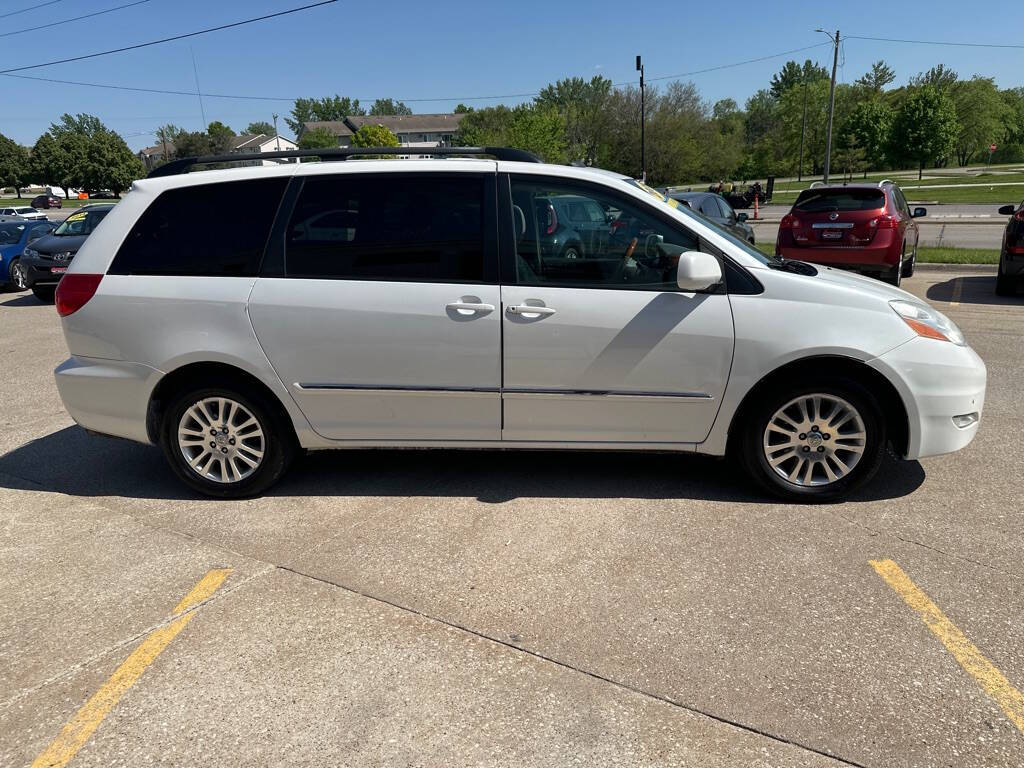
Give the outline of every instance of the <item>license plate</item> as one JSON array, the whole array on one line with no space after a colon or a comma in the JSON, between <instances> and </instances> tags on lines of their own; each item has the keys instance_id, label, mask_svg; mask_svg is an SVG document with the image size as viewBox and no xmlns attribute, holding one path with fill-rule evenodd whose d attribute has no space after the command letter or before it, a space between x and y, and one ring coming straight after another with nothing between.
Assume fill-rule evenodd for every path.
<instances>
[{"instance_id":1,"label":"license plate","mask_svg":"<svg viewBox=\"0 0 1024 768\"><path fill-rule=\"evenodd\" d=\"M50 271L54 274L61 274L67 272L67 267L51 267Z\"/></svg>"},{"instance_id":2,"label":"license plate","mask_svg":"<svg viewBox=\"0 0 1024 768\"><path fill-rule=\"evenodd\" d=\"M843 234L841 231L833 230L826 230L822 232L822 239L841 239Z\"/></svg>"}]
</instances>

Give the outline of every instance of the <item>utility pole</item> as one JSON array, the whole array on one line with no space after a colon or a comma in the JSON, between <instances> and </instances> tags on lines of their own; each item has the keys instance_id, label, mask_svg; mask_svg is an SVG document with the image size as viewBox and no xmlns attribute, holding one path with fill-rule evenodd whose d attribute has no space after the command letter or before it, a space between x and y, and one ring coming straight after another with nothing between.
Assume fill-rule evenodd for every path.
<instances>
[{"instance_id":1,"label":"utility pole","mask_svg":"<svg viewBox=\"0 0 1024 768\"><path fill-rule=\"evenodd\" d=\"M829 179L831 149L834 106L834 102L839 45L840 39L840 31L836 30L834 40L830 34L829 36L834 46L834 55L830 89L828 115L826 141L826 152L825 156L823 181L827 184ZM819 33L825 30L818 29Z\"/></svg>"},{"instance_id":2,"label":"utility pole","mask_svg":"<svg viewBox=\"0 0 1024 768\"><path fill-rule=\"evenodd\" d=\"M640 72L641 119L641 181L646 182L645 143L645 100L644 71L641 56L637 54L636 59L636 70Z\"/></svg>"},{"instance_id":3,"label":"utility pole","mask_svg":"<svg viewBox=\"0 0 1024 768\"><path fill-rule=\"evenodd\" d=\"M277 151L281 151L280 144L280 140L278 132L277 127L278 114L274 113L272 114L273 120L275 133L276 143L276 147Z\"/></svg>"},{"instance_id":4,"label":"utility pole","mask_svg":"<svg viewBox=\"0 0 1024 768\"><path fill-rule=\"evenodd\" d=\"M802 180L802 165L803 157L806 122L807 90L807 71L805 66L803 74L803 107L801 129L798 171L798 182Z\"/></svg>"}]
</instances>

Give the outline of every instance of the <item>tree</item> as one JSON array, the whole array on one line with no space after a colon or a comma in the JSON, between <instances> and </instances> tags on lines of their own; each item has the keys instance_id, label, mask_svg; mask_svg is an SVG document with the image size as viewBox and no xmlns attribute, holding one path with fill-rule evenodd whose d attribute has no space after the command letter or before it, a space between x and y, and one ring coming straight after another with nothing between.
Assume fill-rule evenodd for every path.
<instances>
[{"instance_id":1,"label":"tree","mask_svg":"<svg viewBox=\"0 0 1024 768\"><path fill-rule=\"evenodd\" d=\"M519 148L532 152L548 162L564 162L566 158L565 124L563 118L554 110L527 104L521 104L511 109L503 105L479 109L466 114L459 126L458 143L465 146L503 146Z\"/></svg>"},{"instance_id":2,"label":"tree","mask_svg":"<svg viewBox=\"0 0 1024 768\"><path fill-rule=\"evenodd\" d=\"M18 198L21 199L21 188L29 183L30 167L28 149L0 133L0 188L12 185Z\"/></svg>"},{"instance_id":3,"label":"tree","mask_svg":"<svg viewBox=\"0 0 1024 768\"><path fill-rule=\"evenodd\" d=\"M366 115L366 111L359 105L359 100L336 95L319 99L311 98L300 98L295 101L290 117L284 118L296 136L300 136L305 123L317 121L339 121L348 116Z\"/></svg>"},{"instance_id":4,"label":"tree","mask_svg":"<svg viewBox=\"0 0 1024 768\"><path fill-rule=\"evenodd\" d=\"M474 111L474 108L461 103L460 103L455 107L454 112L456 114L461 114L468 113Z\"/></svg>"},{"instance_id":5,"label":"tree","mask_svg":"<svg viewBox=\"0 0 1024 768\"><path fill-rule=\"evenodd\" d=\"M801 133L803 133L803 159L805 168L809 167L812 174L822 173L824 167L830 82L824 79L817 79L805 85L786 91L779 100L778 118L781 125L781 137L784 165L777 170L796 171L800 160ZM835 113L839 113L840 96L837 88ZM806 102L806 121L804 121L804 106Z\"/></svg>"},{"instance_id":6,"label":"tree","mask_svg":"<svg viewBox=\"0 0 1024 768\"><path fill-rule=\"evenodd\" d=\"M86 163L79 170L82 187L89 190L109 189L118 195L130 187L133 181L144 174L144 169L141 161L128 147L122 138L112 131L104 130L95 134L89 142L86 151Z\"/></svg>"},{"instance_id":7,"label":"tree","mask_svg":"<svg viewBox=\"0 0 1024 768\"><path fill-rule=\"evenodd\" d=\"M883 59L873 63L870 70L855 81L855 84L875 94L880 94L883 90L885 86L891 84L895 79L895 72L888 66Z\"/></svg>"},{"instance_id":8,"label":"tree","mask_svg":"<svg viewBox=\"0 0 1024 768\"><path fill-rule=\"evenodd\" d=\"M230 152L233 147L233 140L236 134L230 127L219 121L212 121L207 127L207 134L209 138L210 153L215 154L222 154Z\"/></svg>"},{"instance_id":9,"label":"tree","mask_svg":"<svg viewBox=\"0 0 1024 768\"><path fill-rule=\"evenodd\" d=\"M300 137L298 141L298 145L300 149L311 149L337 147L338 143L337 137L329 131L323 128L317 128L304 132Z\"/></svg>"},{"instance_id":10,"label":"tree","mask_svg":"<svg viewBox=\"0 0 1024 768\"><path fill-rule=\"evenodd\" d=\"M198 132L184 132L178 135L175 140L174 149L175 147L174 155L178 158L202 156L212 154L211 143L209 133Z\"/></svg>"},{"instance_id":11,"label":"tree","mask_svg":"<svg viewBox=\"0 0 1024 768\"><path fill-rule=\"evenodd\" d=\"M74 115L64 114L36 143L32 150L31 165L33 174L46 184L55 184L63 188L66 196L71 186L91 190L109 189L118 194L129 187L132 181L143 174L143 165L118 134L106 128L98 118L85 114Z\"/></svg>"},{"instance_id":12,"label":"tree","mask_svg":"<svg viewBox=\"0 0 1024 768\"><path fill-rule=\"evenodd\" d=\"M892 134L892 150L895 155L917 161L920 180L926 160L939 161L947 157L954 150L958 128L955 106L949 94L935 85L927 84L915 89L909 94L895 117Z\"/></svg>"},{"instance_id":13,"label":"tree","mask_svg":"<svg viewBox=\"0 0 1024 768\"><path fill-rule=\"evenodd\" d=\"M253 121L245 128L245 133L251 135L258 135L262 134L268 136L276 136L276 132L272 124L266 121Z\"/></svg>"},{"instance_id":14,"label":"tree","mask_svg":"<svg viewBox=\"0 0 1024 768\"><path fill-rule=\"evenodd\" d=\"M360 127L356 133L352 136L352 146L359 147L392 147L399 146L399 142L396 135L385 127L379 124L373 124L367 123Z\"/></svg>"},{"instance_id":15,"label":"tree","mask_svg":"<svg viewBox=\"0 0 1024 768\"><path fill-rule=\"evenodd\" d=\"M612 81L600 76L596 76L587 81L579 77L560 80L543 88L534 100L534 105L543 110L553 110L560 115L565 124L565 135L568 160L593 165L597 158L600 142L607 129L610 116L607 106L612 89Z\"/></svg>"},{"instance_id":16,"label":"tree","mask_svg":"<svg viewBox=\"0 0 1024 768\"><path fill-rule=\"evenodd\" d=\"M955 151L958 163L961 167L968 165L979 152L984 152L991 143L1000 144L1006 134L1005 118L1007 107L993 79L976 76L970 80L958 82L951 91L956 111L958 126Z\"/></svg>"},{"instance_id":17,"label":"tree","mask_svg":"<svg viewBox=\"0 0 1024 768\"><path fill-rule=\"evenodd\" d=\"M910 86L917 88L927 85L934 86L940 90L944 90L956 84L959 78L957 72L945 67L945 65L941 63L925 72L920 73L910 78Z\"/></svg>"},{"instance_id":18,"label":"tree","mask_svg":"<svg viewBox=\"0 0 1024 768\"><path fill-rule=\"evenodd\" d=\"M781 70L772 76L770 90L772 97L779 98L788 90L804 83L824 79L830 79L830 74L825 68L807 59L802 66L791 60L786 62Z\"/></svg>"},{"instance_id":19,"label":"tree","mask_svg":"<svg viewBox=\"0 0 1024 768\"><path fill-rule=\"evenodd\" d=\"M891 106L880 100L874 99L856 104L841 125L839 133L841 145L849 147L855 146L862 149L864 168L880 168L885 164L890 146L890 136L895 115Z\"/></svg>"},{"instance_id":20,"label":"tree","mask_svg":"<svg viewBox=\"0 0 1024 768\"><path fill-rule=\"evenodd\" d=\"M384 99L379 98L374 101L368 113L373 116L394 115L409 115L413 114L412 109L400 101L396 101L390 98Z\"/></svg>"},{"instance_id":21,"label":"tree","mask_svg":"<svg viewBox=\"0 0 1024 768\"><path fill-rule=\"evenodd\" d=\"M169 160L174 153L176 146L175 142L185 131L181 128L173 124L166 124L157 128L155 132L156 139L163 149L163 155L161 164Z\"/></svg>"}]
</instances>

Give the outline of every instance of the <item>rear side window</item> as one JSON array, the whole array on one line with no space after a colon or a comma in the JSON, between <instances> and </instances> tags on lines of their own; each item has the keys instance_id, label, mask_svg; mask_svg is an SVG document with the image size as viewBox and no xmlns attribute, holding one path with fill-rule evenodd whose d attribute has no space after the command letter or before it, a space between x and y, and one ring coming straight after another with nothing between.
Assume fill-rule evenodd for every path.
<instances>
[{"instance_id":1,"label":"rear side window","mask_svg":"<svg viewBox=\"0 0 1024 768\"><path fill-rule=\"evenodd\" d=\"M370 280L453 282L484 282L484 177L473 175L443 176L420 174L413 176L350 174L306 178L285 233L285 274L291 277Z\"/></svg>"},{"instance_id":2,"label":"rear side window","mask_svg":"<svg viewBox=\"0 0 1024 768\"><path fill-rule=\"evenodd\" d=\"M794 210L808 213L834 211L856 211L882 209L885 204L884 192L880 189L862 188L840 188L838 189L812 189L803 191L799 196L794 206Z\"/></svg>"},{"instance_id":3,"label":"rear side window","mask_svg":"<svg viewBox=\"0 0 1024 768\"><path fill-rule=\"evenodd\" d=\"M275 178L191 186L168 190L159 195L134 225L115 257L109 273L116 274L199 276L253 276L258 273L264 250L287 179ZM230 216L231 207L240 204L246 209L244 218Z\"/></svg>"}]
</instances>

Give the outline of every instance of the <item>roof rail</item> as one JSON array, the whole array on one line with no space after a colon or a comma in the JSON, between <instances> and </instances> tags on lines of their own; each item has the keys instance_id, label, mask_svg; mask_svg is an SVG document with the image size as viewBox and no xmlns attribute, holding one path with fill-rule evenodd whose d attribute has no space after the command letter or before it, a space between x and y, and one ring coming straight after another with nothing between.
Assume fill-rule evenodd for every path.
<instances>
[{"instance_id":1,"label":"roof rail","mask_svg":"<svg viewBox=\"0 0 1024 768\"><path fill-rule=\"evenodd\" d=\"M180 158L156 167L148 174L147 178L161 177L186 173L194 166L221 163L251 162L255 160L284 160L308 157L317 157L324 161L344 161L351 157L389 155L416 155L449 156L482 155L504 160L538 163L542 162L537 156L524 150L508 147L347 147L287 150L259 153L238 153Z\"/></svg>"},{"instance_id":2,"label":"roof rail","mask_svg":"<svg viewBox=\"0 0 1024 768\"><path fill-rule=\"evenodd\" d=\"M894 180L888 179L884 179L880 181L879 181L877 185L880 189L884 184L895 184Z\"/></svg>"}]
</instances>

